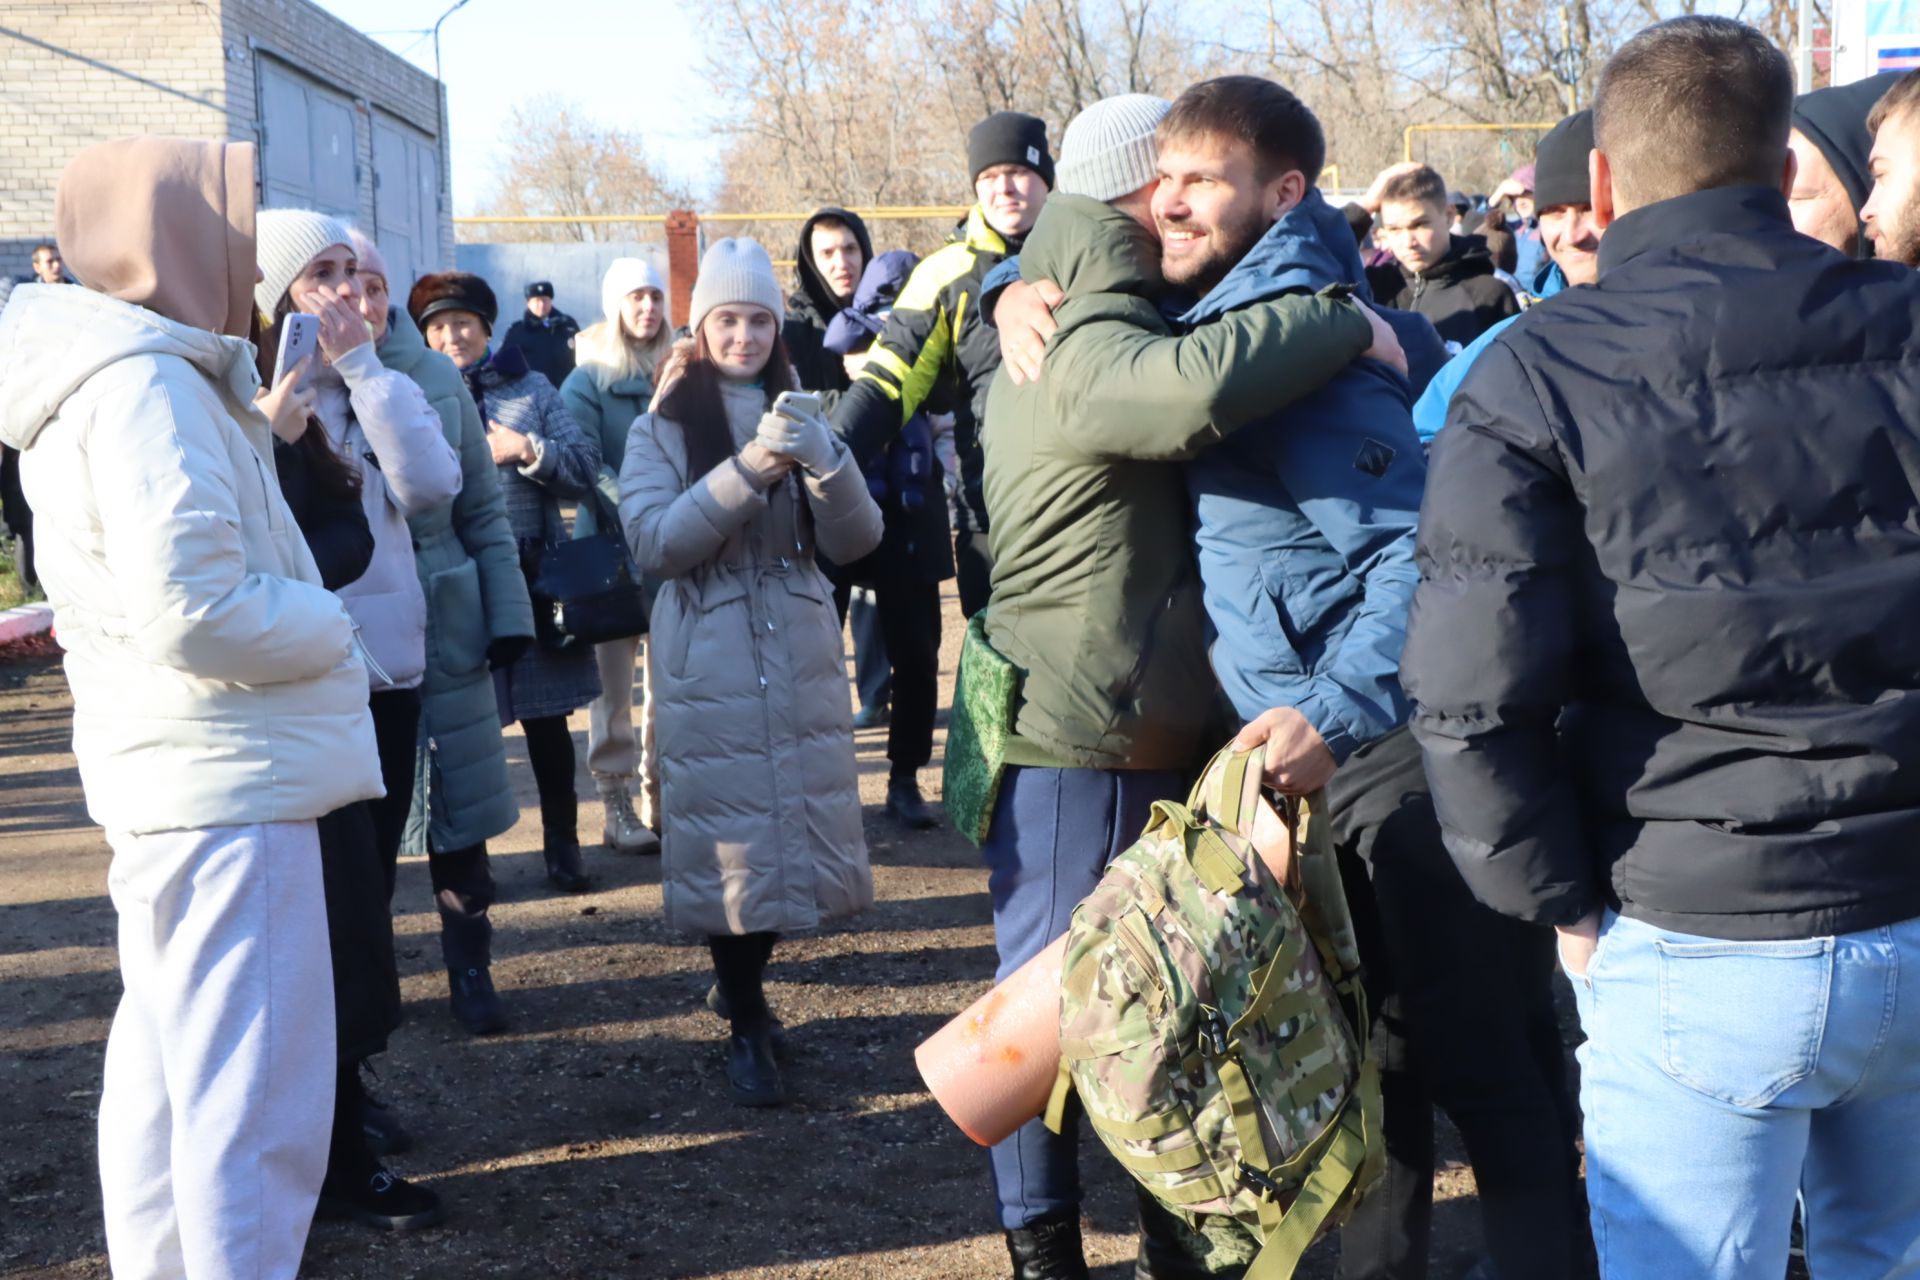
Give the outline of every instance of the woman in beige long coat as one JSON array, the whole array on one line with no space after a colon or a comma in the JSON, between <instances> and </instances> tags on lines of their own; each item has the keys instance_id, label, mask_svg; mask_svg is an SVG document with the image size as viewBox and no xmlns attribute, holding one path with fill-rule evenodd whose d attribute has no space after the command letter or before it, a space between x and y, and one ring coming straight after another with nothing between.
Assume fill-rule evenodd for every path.
<instances>
[{"instance_id":1,"label":"woman in beige long coat","mask_svg":"<svg viewBox=\"0 0 1920 1280\"><path fill-rule=\"evenodd\" d=\"M726 1069L732 1095L742 1105L776 1105L787 1096L773 1053L778 1026L766 1004L761 981L776 935L863 910L873 898L858 795L849 688L831 586L815 563L814 550L848 564L878 545L883 521L854 459L816 411L771 408L792 377L779 338L783 301L766 252L751 239L717 241L704 257L692 301L693 346L670 357L651 410L633 424L621 473L621 518L630 548L645 572L666 582L655 606L650 637L662 781L665 909L671 926L708 937L717 979L711 1002L731 1019Z\"/></svg>"}]
</instances>

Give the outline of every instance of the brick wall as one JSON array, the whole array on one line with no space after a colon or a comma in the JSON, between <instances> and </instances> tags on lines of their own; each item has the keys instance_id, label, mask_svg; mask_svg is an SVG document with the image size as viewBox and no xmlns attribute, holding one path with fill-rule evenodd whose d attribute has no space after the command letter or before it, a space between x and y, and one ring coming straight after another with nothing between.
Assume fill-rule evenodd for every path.
<instances>
[{"instance_id":1,"label":"brick wall","mask_svg":"<svg viewBox=\"0 0 1920 1280\"><path fill-rule=\"evenodd\" d=\"M447 266L453 256L449 152L439 124L439 89L433 78L305 0L6 0L0 12L0 168L0 273L24 273L32 246L52 232L53 195L59 173L73 154L94 142L141 132L258 141L255 69L258 58L271 55L354 102L361 220L373 224L372 110L378 109L437 141L441 159L441 244Z\"/></svg>"}]
</instances>

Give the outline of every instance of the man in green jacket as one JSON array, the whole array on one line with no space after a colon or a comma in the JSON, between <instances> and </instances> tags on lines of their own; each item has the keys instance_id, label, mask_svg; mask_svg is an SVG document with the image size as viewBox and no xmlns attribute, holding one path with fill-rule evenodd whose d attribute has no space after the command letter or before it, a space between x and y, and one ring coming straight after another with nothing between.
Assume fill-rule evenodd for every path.
<instances>
[{"instance_id":1,"label":"man in green jacket","mask_svg":"<svg viewBox=\"0 0 1920 1280\"><path fill-rule=\"evenodd\" d=\"M1217 695L1203 640L1203 611L1181 460L1313 390L1375 344L1376 321L1359 305L1330 297L1290 296L1252 306L1179 338L1161 313L1160 247L1147 210L1155 176L1151 149L1130 159L1103 145L1107 128L1083 140L1078 119L1068 130L1057 191L1026 241L1020 262L1023 279L1056 281L1064 293L1043 379L1023 385L998 377L987 398L984 480L994 566L990 601L976 635L1021 673L1021 688L999 790L982 850L989 872L1002 979L1059 935L1108 862L1137 836L1154 801L1184 795ZM1070 1280L1087 1275L1080 1245L1076 1132L1055 1135L1035 1120L991 1151L996 1186L1017 1280ZM1080 166L1077 142L1100 161ZM1146 115L1157 110L1149 99L1128 104Z\"/></svg>"}]
</instances>

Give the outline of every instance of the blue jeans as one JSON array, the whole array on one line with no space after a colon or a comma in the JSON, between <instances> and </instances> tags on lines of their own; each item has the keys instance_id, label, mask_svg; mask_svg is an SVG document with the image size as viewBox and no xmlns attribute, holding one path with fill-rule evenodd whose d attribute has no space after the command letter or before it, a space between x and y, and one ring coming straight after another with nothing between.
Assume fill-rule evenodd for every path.
<instances>
[{"instance_id":1,"label":"blue jeans","mask_svg":"<svg viewBox=\"0 0 1920 1280\"><path fill-rule=\"evenodd\" d=\"M1073 909L1095 888L1108 863L1138 840L1154 801L1185 796L1187 784L1173 772L1007 767L982 853L988 868L999 964L995 980L1003 980L1068 929ZM1037 1118L989 1150L1003 1228L1012 1230L1080 1206L1081 1194L1077 1157L1078 1109L1069 1109L1070 1121L1057 1136Z\"/></svg>"},{"instance_id":2,"label":"blue jeans","mask_svg":"<svg viewBox=\"0 0 1920 1280\"><path fill-rule=\"evenodd\" d=\"M1743 943L1674 933L1609 913L1587 974L1571 977L1587 1042L1579 1051L1592 1223L1603 1275L1608 1280L1743 1280L1784 1274L1796 1193L1803 1197L1808 1267L1813 1276L1853 1279L1920 1275L1920 1179L1914 1168L1920 1141L1920 920L1843 936Z\"/></svg>"}]
</instances>

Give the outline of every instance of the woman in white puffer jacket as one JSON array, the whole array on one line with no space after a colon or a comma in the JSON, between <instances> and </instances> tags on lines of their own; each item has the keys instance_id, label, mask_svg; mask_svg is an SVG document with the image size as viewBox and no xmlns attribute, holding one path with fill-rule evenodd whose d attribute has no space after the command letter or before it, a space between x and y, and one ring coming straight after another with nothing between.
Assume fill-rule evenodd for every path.
<instances>
[{"instance_id":1,"label":"woman in white puffer jacket","mask_svg":"<svg viewBox=\"0 0 1920 1280\"><path fill-rule=\"evenodd\" d=\"M55 202L59 244L84 287L21 286L0 318L0 438L21 452L22 483L36 511L37 566L54 610L74 704L74 746L91 815L107 830L124 990L108 1043L99 1115L99 1150L107 1245L115 1274L295 1276L325 1170L334 1082L333 990L315 818L382 792L362 664L348 613L321 578L276 482L268 417L253 403L258 381L249 334L255 281L253 146L141 137L86 148L63 172Z\"/></svg>"}]
</instances>

